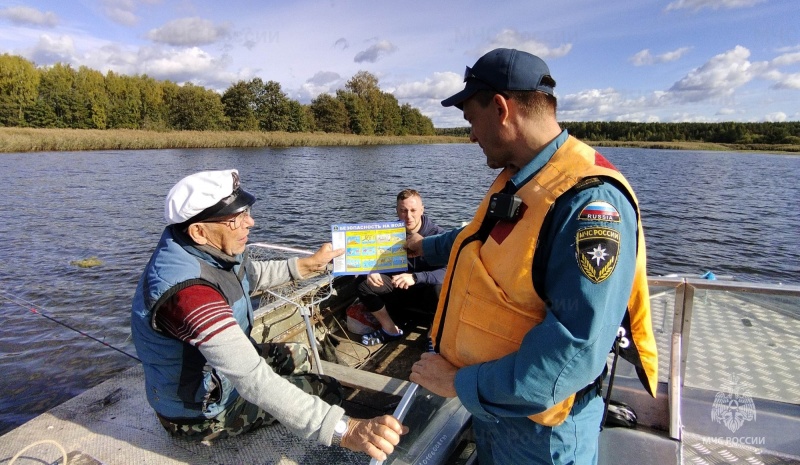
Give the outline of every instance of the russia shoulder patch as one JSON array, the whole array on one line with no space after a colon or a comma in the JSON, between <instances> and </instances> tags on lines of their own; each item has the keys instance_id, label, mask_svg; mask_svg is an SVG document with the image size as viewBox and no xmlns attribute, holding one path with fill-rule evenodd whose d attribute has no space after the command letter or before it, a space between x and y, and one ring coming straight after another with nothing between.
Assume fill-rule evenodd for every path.
<instances>
[{"instance_id":1,"label":"russia shoulder patch","mask_svg":"<svg viewBox=\"0 0 800 465\"><path fill-rule=\"evenodd\" d=\"M614 229L605 227L589 227L578 230L576 236L577 260L580 271L593 283L598 284L611 276L617 263L620 241L620 232Z\"/></svg>"},{"instance_id":2,"label":"russia shoulder patch","mask_svg":"<svg viewBox=\"0 0 800 465\"><path fill-rule=\"evenodd\" d=\"M579 220L590 221L597 221L620 222L620 216L618 211L614 206L607 202L603 201L592 201L581 209L578 218Z\"/></svg>"}]
</instances>

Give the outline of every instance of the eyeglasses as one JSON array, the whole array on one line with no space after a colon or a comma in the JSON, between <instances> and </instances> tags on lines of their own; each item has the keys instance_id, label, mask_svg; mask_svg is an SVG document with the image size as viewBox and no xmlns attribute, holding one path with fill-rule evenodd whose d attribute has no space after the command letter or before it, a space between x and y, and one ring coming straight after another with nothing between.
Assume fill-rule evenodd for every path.
<instances>
[{"instance_id":1,"label":"eyeglasses","mask_svg":"<svg viewBox=\"0 0 800 465\"><path fill-rule=\"evenodd\" d=\"M487 81L474 74L472 68L467 65L464 74L463 82L467 82L470 78L478 81L484 84L489 87L493 91L507 99L510 99L509 95L502 91L498 89L493 85Z\"/></svg>"},{"instance_id":2,"label":"eyeglasses","mask_svg":"<svg viewBox=\"0 0 800 465\"><path fill-rule=\"evenodd\" d=\"M252 218L251 214L252 208L248 206L241 212L234 217L226 220L212 221L205 221L208 223L226 224L233 230L239 229L242 225L247 217Z\"/></svg>"}]
</instances>

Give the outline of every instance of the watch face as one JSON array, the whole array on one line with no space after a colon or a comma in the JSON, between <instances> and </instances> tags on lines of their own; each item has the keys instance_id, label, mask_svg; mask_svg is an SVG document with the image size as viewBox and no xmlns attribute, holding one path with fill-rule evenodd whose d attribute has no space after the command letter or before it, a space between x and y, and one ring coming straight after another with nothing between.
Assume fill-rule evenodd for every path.
<instances>
[{"instance_id":1,"label":"watch face","mask_svg":"<svg viewBox=\"0 0 800 465\"><path fill-rule=\"evenodd\" d=\"M347 420L343 419L338 422L337 423L335 427L335 432L339 434L342 434L346 432L348 423Z\"/></svg>"}]
</instances>

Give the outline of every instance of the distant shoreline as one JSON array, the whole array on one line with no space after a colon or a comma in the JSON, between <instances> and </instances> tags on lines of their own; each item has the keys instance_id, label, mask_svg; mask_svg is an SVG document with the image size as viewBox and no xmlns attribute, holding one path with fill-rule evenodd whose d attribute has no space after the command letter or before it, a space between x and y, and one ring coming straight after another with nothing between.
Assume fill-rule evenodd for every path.
<instances>
[{"instance_id":1,"label":"distant shoreline","mask_svg":"<svg viewBox=\"0 0 800 465\"><path fill-rule=\"evenodd\" d=\"M138 130L57 129L0 127L0 153L58 151L123 150L205 148L262 147L342 146L469 143L468 137L460 136L367 136L347 134L313 133L218 131L171 131L167 132ZM750 151L800 154L800 145L788 144L775 145L761 144L727 144L695 142L603 141L584 141L593 146L600 147L624 147L654 149L713 151Z\"/></svg>"},{"instance_id":2,"label":"distant shoreline","mask_svg":"<svg viewBox=\"0 0 800 465\"><path fill-rule=\"evenodd\" d=\"M0 153L55 151L128 150L197 148L270 147L391 145L406 144L427 144L468 142L467 138L451 136L365 136L349 134L318 133L299 133L252 131L159 131L116 129L105 130L91 129L63 129L0 127Z\"/></svg>"}]
</instances>

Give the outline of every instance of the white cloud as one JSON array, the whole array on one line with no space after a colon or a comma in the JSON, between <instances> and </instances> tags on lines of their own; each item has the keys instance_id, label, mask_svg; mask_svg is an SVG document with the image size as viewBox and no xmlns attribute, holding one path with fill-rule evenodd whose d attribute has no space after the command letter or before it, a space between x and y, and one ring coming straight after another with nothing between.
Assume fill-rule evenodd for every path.
<instances>
[{"instance_id":1,"label":"white cloud","mask_svg":"<svg viewBox=\"0 0 800 465\"><path fill-rule=\"evenodd\" d=\"M641 66L650 65L654 63L654 58L651 54L649 49L643 49L635 54L628 59L635 66Z\"/></svg>"},{"instance_id":2,"label":"white cloud","mask_svg":"<svg viewBox=\"0 0 800 465\"><path fill-rule=\"evenodd\" d=\"M406 83L397 86L393 92L394 96L399 99L413 99L426 98L442 100L458 92L463 89L464 85L462 76L452 72L436 72L432 77L426 78L422 81Z\"/></svg>"},{"instance_id":3,"label":"white cloud","mask_svg":"<svg viewBox=\"0 0 800 465\"><path fill-rule=\"evenodd\" d=\"M481 56L490 51L496 48L513 48L525 51L544 59L549 58L556 58L564 56L568 54L572 47L572 43L563 44L557 47L553 48L535 38L528 35L512 29L504 29L491 40L489 44L476 52L476 55Z\"/></svg>"},{"instance_id":4,"label":"white cloud","mask_svg":"<svg viewBox=\"0 0 800 465\"><path fill-rule=\"evenodd\" d=\"M649 115L645 112L636 112L634 113L627 113L618 115L613 119L616 121L639 122L651 123L655 123L660 122L660 118L655 115Z\"/></svg>"},{"instance_id":5,"label":"white cloud","mask_svg":"<svg viewBox=\"0 0 800 465\"><path fill-rule=\"evenodd\" d=\"M714 56L702 66L691 71L684 77L673 85L669 91L672 97L682 102L695 102L715 98L731 96L735 90L749 82L760 73L766 71L766 63L751 63L748 59L751 53L746 47L736 46L735 48L724 53Z\"/></svg>"},{"instance_id":6,"label":"white cloud","mask_svg":"<svg viewBox=\"0 0 800 465\"><path fill-rule=\"evenodd\" d=\"M137 58L136 53L125 49L116 44L109 44L89 51L83 56L81 60L83 64L92 69L105 73L112 70L116 73L129 75L136 74Z\"/></svg>"},{"instance_id":7,"label":"white cloud","mask_svg":"<svg viewBox=\"0 0 800 465\"><path fill-rule=\"evenodd\" d=\"M225 71L229 64L226 57L216 58L207 52L197 47L182 49L167 49L160 47L143 47L136 53L135 74L146 74L160 80L169 80L179 83L191 82L214 90L221 91L229 87L232 83L242 80L248 80L254 77L254 70L247 68L240 69L236 72Z\"/></svg>"},{"instance_id":8,"label":"white cloud","mask_svg":"<svg viewBox=\"0 0 800 465\"><path fill-rule=\"evenodd\" d=\"M667 11L683 9L690 9L697 11L706 8L717 10L722 8L727 9L731 9L749 7L765 2L767 0L677 0L667 5L666 10Z\"/></svg>"},{"instance_id":9,"label":"white cloud","mask_svg":"<svg viewBox=\"0 0 800 465\"><path fill-rule=\"evenodd\" d=\"M641 66L674 61L679 59L689 51L692 47L682 47L675 50L654 56L651 53L649 49L642 50L628 59L635 66Z\"/></svg>"},{"instance_id":10,"label":"white cloud","mask_svg":"<svg viewBox=\"0 0 800 465\"><path fill-rule=\"evenodd\" d=\"M357 53L353 61L357 63L367 62L374 63L383 57L396 51L397 47L387 40L382 40L363 51Z\"/></svg>"},{"instance_id":11,"label":"white cloud","mask_svg":"<svg viewBox=\"0 0 800 465\"><path fill-rule=\"evenodd\" d=\"M776 82L772 87L775 89L789 89L800 90L800 73L785 74L776 71L772 73L769 73L768 77L776 81Z\"/></svg>"},{"instance_id":12,"label":"white cloud","mask_svg":"<svg viewBox=\"0 0 800 465\"><path fill-rule=\"evenodd\" d=\"M38 26L50 28L55 27L58 23L58 19L54 12L42 12L36 9L24 6L17 6L0 9L0 17L7 19L15 25L28 26Z\"/></svg>"},{"instance_id":13,"label":"white cloud","mask_svg":"<svg viewBox=\"0 0 800 465\"><path fill-rule=\"evenodd\" d=\"M150 30L147 35L148 38L156 42L163 43L175 46L193 46L204 45L216 42L226 35L229 29L227 25L214 25L211 21L197 17L190 17L188 18L182 18L171 21L160 28Z\"/></svg>"},{"instance_id":14,"label":"white cloud","mask_svg":"<svg viewBox=\"0 0 800 465\"><path fill-rule=\"evenodd\" d=\"M561 120L568 121L582 121L618 119L622 117L635 117L637 121L649 121L659 118L653 114L653 110L658 109L659 103L656 95L649 98L643 97L626 97L615 89L611 88L603 89L590 89L559 97L558 113Z\"/></svg>"},{"instance_id":15,"label":"white cloud","mask_svg":"<svg viewBox=\"0 0 800 465\"><path fill-rule=\"evenodd\" d=\"M675 50L661 54L656 57L656 61L660 63L665 62L671 62L679 59L683 56L690 51L691 47L681 47Z\"/></svg>"},{"instance_id":16,"label":"white cloud","mask_svg":"<svg viewBox=\"0 0 800 465\"><path fill-rule=\"evenodd\" d=\"M776 50L779 53L789 53L793 52L800 51L800 45L794 45L796 46L781 47Z\"/></svg>"},{"instance_id":17,"label":"white cloud","mask_svg":"<svg viewBox=\"0 0 800 465\"><path fill-rule=\"evenodd\" d=\"M189 80L196 74L202 74L209 71L215 64L215 59L208 53L197 47L192 47L187 49L172 51L156 48L142 48L139 54L144 72L150 75L181 81Z\"/></svg>"},{"instance_id":18,"label":"white cloud","mask_svg":"<svg viewBox=\"0 0 800 465\"><path fill-rule=\"evenodd\" d=\"M764 121L769 122L782 122L787 121L787 116L785 113L781 112L773 112L775 113L771 113L764 116Z\"/></svg>"},{"instance_id":19,"label":"white cloud","mask_svg":"<svg viewBox=\"0 0 800 465\"><path fill-rule=\"evenodd\" d=\"M44 33L40 38L38 42L30 53L32 60L38 64L44 65L53 64L59 62L67 64L74 64L75 60L75 47L73 39L67 35L52 37Z\"/></svg>"},{"instance_id":20,"label":"white cloud","mask_svg":"<svg viewBox=\"0 0 800 465\"><path fill-rule=\"evenodd\" d=\"M307 80L306 82L316 85L323 85L332 83L341 80L341 77L338 73L329 71L321 71L316 73L313 77Z\"/></svg>"},{"instance_id":21,"label":"white cloud","mask_svg":"<svg viewBox=\"0 0 800 465\"><path fill-rule=\"evenodd\" d=\"M136 6L134 0L101 0L101 4L103 12L108 18L117 23L128 26L134 25L138 22L138 18L134 12Z\"/></svg>"},{"instance_id":22,"label":"white cloud","mask_svg":"<svg viewBox=\"0 0 800 465\"><path fill-rule=\"evenodd\" d=\"M793 64L800 63L800 51L795 52L786 53L779 56L772 60L771 60L770 64L774 66L788 66Z\"/></svg>"},{"instance_id":23,"label":"white cloud","mask_svg":"<svg viewBox=\"0 0 800 465\"><path fill-rule=\"evenodd\" d=\"M286 93L292 98L306 104L310 102L321 94L333 94L336 90L344 87L345 81L339 73L328 71L319 71L306 81L296 90L287 90Z\"/></svg>"},{"instance_id":24,"label":"white cloud","mask_svg":"<svg viewBox=\"0 0 800 465\"><path fill-rule=\"evenodd\" d=\"M675 113L671 115L667 122L678 122L701 123L709 123L718 122L718 120L701 115L682 112L684 113Z\"/></svg>"}]
</instances>

